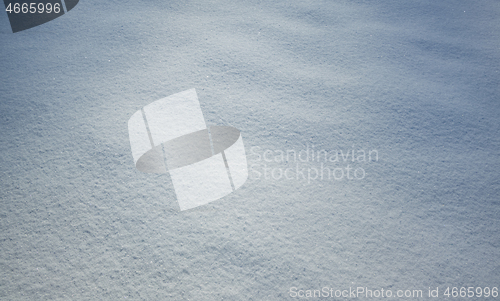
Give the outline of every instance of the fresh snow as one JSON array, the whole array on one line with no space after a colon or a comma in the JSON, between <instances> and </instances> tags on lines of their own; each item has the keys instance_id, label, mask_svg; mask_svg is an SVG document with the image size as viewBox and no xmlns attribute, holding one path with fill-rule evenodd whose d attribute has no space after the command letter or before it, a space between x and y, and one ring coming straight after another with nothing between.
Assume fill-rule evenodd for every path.
<instances>
[{"instance_id":1,"label":"fresh snow","mask_svg":"<svg viewBox=\"0 0 500 301\"><path fill-rule=\"evenodd\" d=\"M327 288L346 290L362 287L373 290L423 290L423 297L404 300L443 300L446 287L500 287L500 3L496 1L214 1L109 1L83 0L67 14L47 23L12 35L6 12L0 13L0 300L295 300L291 288L305 291ZM241 130L251 175L240 189L222 199L194 209L179 211L170 175L145 174L135 169L128 136L127 121L139 109L159 99L195 87L207 125L229 125ZM327 179L327 167L338 177L349 168L351 179ZM280 160L279 153L303 152L301 159ZM439 288L439 298L428 298L428 290ZM316 161L304 155L316 153ZM323 169L323 179L314 173Z\"/></svg>"}]
</instances>

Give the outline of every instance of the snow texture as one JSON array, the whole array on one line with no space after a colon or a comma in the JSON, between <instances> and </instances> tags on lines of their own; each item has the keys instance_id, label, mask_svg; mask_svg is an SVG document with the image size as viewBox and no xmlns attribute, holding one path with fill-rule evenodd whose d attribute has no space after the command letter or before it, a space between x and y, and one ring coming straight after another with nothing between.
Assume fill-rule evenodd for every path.
<instances>
[{"instance_id":1,"label":"snow texture","mask_svg":"<svg viewBox=\"0 0 500 301\"><path fill-rule=\"evenodd\" d=\"M289 289L356 288L403 290L422 289L425 297L405 300L427 299L427 289L439 287L440 297L446 287L500 287L500 2L492 0L478 1L224 1L111 1L83 0L69 13L45 24L12 34L6 12L0 13L0 300L293 300ZM249 179L238 190L215 202L185 211L179 211L170 175L143 174L135 168L126 123L135 112L158 99L196 87L206 125L230 125L241 131L248 160ZM332 169L337 179L325 178ZM314 171L324 170L323 180Z\"/></svg>"}]
</instances>

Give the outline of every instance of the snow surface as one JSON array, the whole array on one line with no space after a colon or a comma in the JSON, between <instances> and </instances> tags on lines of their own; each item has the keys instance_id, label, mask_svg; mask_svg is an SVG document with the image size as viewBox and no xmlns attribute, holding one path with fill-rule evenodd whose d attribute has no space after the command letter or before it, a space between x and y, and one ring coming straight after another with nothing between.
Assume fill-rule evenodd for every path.
<instances>
[{"instance_id":1,"label":"snow surface","mask_svg":"<svg viewBox=\"0 0 500 301\"><path fill-rule=\"evenodd\" d=\"M40 26L12 35L6 13L0 13L0 199L0 300L292 300L289 288L308 289L364 287L371 289L422 289L426 300L428 288L439 288L441 296L446 287L500 287L500 2L496 1L177 1L83 0L68 14ZM277 172L294 167L320 168L321 162L265 162L262 157L264 150L325 150L330 153L377 150L378 162L326 162L329 168L364 168L364 179L320 180L259 178L255 171L238 191L207 205L180 213L169 175L143 174L134 168L126 124L132 114L153 101L195 87L208 125L231 125L241 130L249 162L263 171L263 164Z\"/></svg>"}]
</instances>

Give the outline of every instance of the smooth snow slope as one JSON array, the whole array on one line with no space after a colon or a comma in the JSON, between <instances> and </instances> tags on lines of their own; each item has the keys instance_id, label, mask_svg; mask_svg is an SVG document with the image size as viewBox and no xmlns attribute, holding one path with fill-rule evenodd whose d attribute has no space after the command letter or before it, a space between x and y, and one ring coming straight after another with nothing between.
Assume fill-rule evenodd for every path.
<instances>
[{"instance_id":1,"label":"smooth snow slope","mask_svg":"<svg viewBox=\"0 0 500 301\"><path fill-rule=\"evenodd\" d=\"M71 12L53 21L12 35L5 12L0 13L0 300L292 300L289 288L308 289L363 287L388 290L423 289L439 287L440 297L446 287L500 287L500 2L494 1L329 1L108 1L82 0ZM196 209L180 212L169 176L144 174L134 168L126 124L132 114L150 102L195 87L208 125L231 125L241 130L249 162L263 172L263 165L277 172L291 167L320 168L321 162L268 162L256 160L267 150L325 150L331 153L376 149L379 161L326 163L332 168L364 168L363 180L339 180L273 179L253 172L243 187L222 199Z\"/></svg>"}]
</instances>

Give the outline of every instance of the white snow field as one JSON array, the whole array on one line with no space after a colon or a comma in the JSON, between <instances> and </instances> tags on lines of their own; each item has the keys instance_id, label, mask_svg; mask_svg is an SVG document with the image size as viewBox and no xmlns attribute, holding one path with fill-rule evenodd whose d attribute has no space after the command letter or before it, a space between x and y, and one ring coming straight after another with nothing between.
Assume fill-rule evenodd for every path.
<instances>
[{"instance_id":1,"label":"white snow field","mask_svg":"<svg viewBox=\"0 0 500 301\"><path fill-rule=\"evenodd\" d=\"M496 300L494 287L500 288L500 2L492 0L478 1L226 1L82 0L70 12L48 23L13 34L5 11L0 12L0 300L445 300L446 289L468 290L468 296L449 300ZM144 174L135 168L126 124L134 112L157 100L195 87L207 125L227 125L240 129L247 154L249 177L241 188L215 202L180 212L170 174Z\"/></svg>"}]
</instances>

